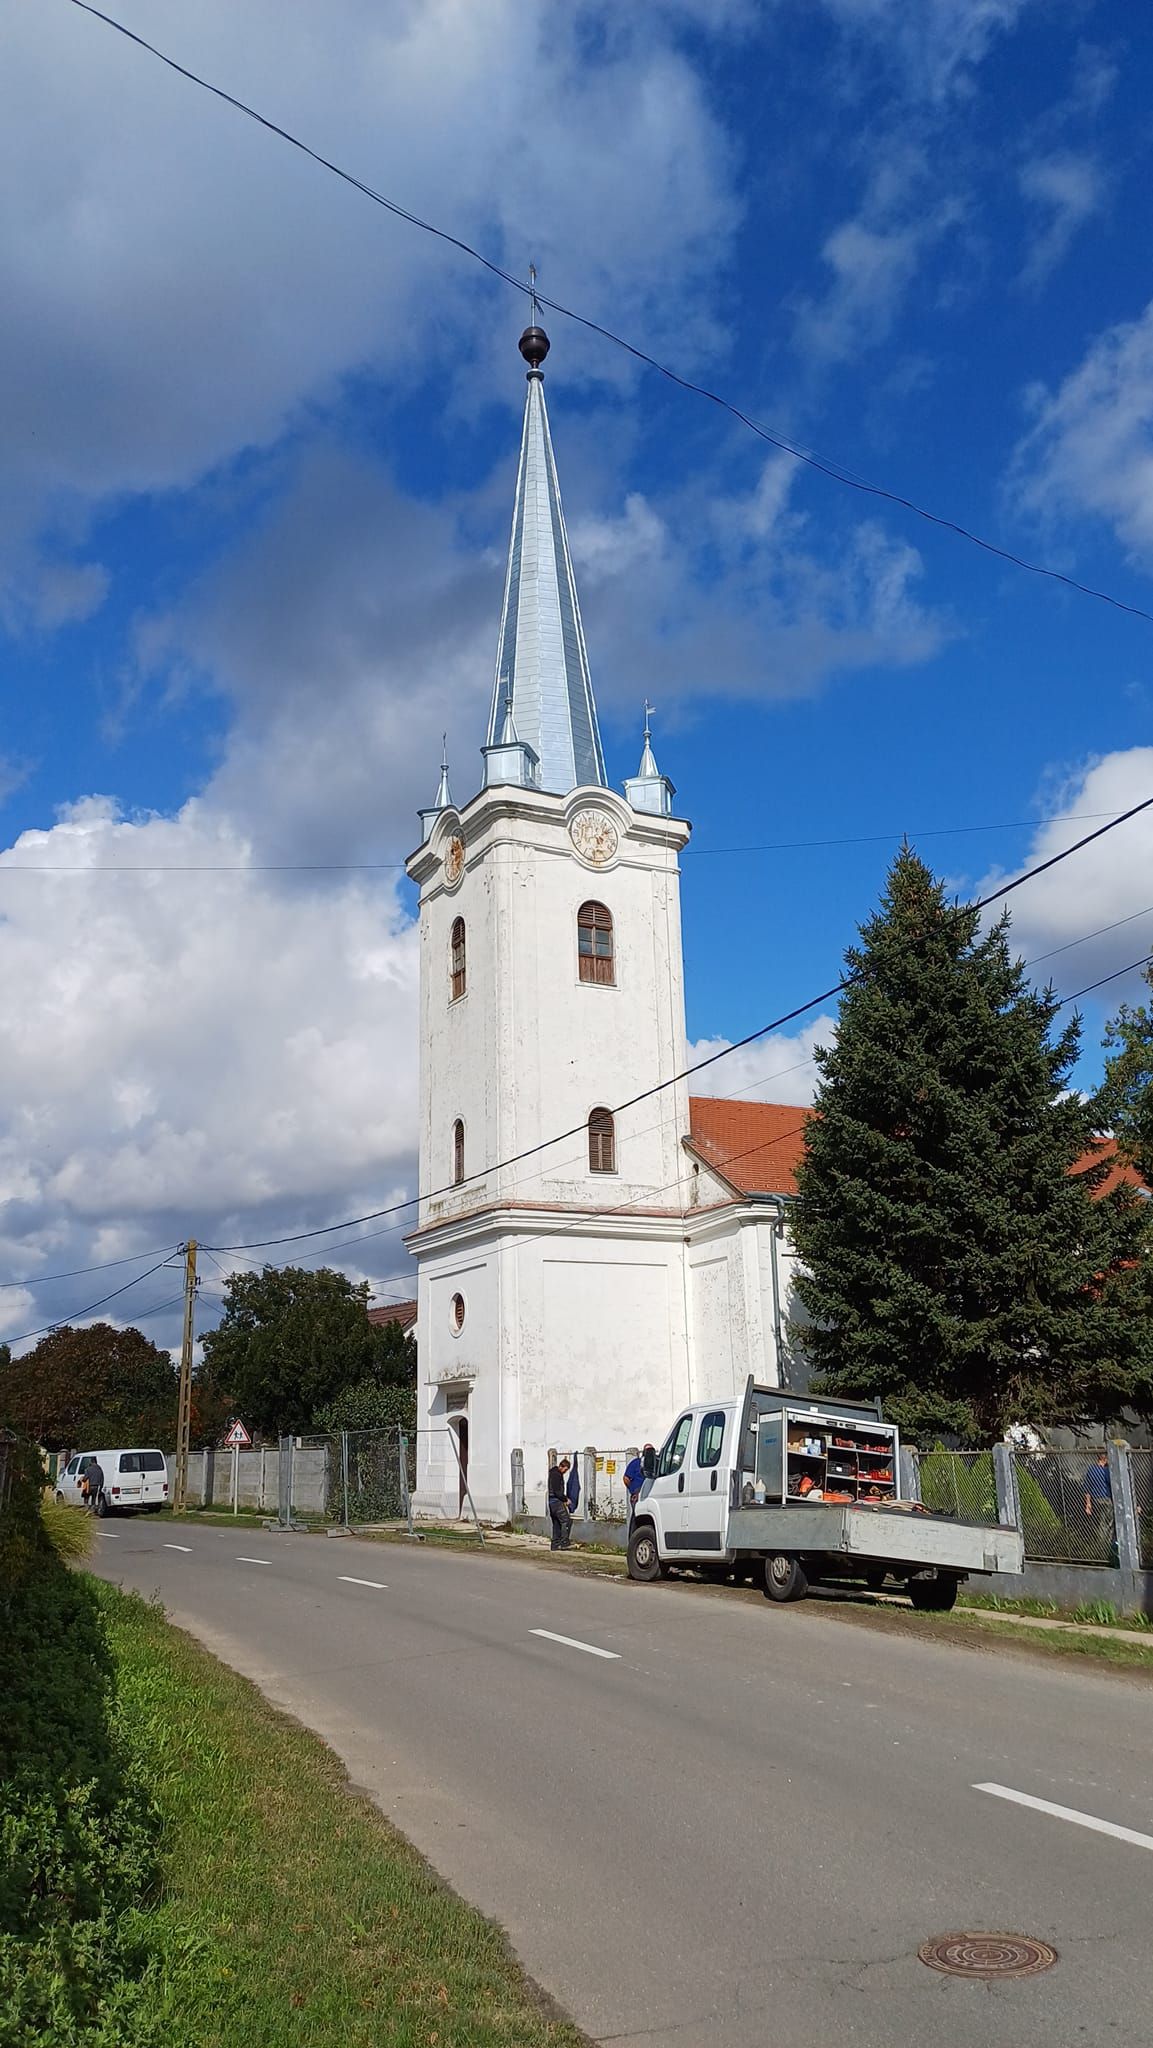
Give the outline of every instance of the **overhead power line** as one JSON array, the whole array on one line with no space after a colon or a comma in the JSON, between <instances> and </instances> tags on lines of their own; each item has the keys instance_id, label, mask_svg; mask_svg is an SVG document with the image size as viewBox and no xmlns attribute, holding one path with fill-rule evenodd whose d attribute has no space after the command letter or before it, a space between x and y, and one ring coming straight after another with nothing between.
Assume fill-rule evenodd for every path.
<instances>
[{"instance_id":1,"label":"overhead power line","mask_svg":"<svg viewBox=\"0 0 1153 2048\"><path fill-rule=\"evenodd\" d=\"M179 1247L174 1246L80 1268L59 1273L34 1276L25 1279L0 1282L0 1289L33 1287L73 1277L79 1277L95 1272L109 1270L130 1263L150 1258L162 1260L172 1255Z\"/></svg>"},{"instance_id":2,"label":"overhead power line","mask_svg":"<svg viewBox=\"0 0 1153 2048\"><path fill-rule=\"evenodd\" d=\"M767 427L719 393L677 371L601 323L529 286L462 238L421 217L391 199L246 102L187 67L123 23L86 0L70 0L72 4L142 49L175 73L232 107L400 220L450 246L523 295L570 320L615 345L676 386L715 405L764 442L845 487L894 506L1027 573L1050 580L1126 614L1153 624L1153 614L1050 566L1030 560L991 541L960 522L937 513L901 493L863 478L837 461L807 449L776 430Z\"/></svg>"},{"instance_id":3,"label":"overhead power line","mask_svg":"<svg viewBox=\"0 0 1153 2048\"><path fill-rule=\"evenodd\" d=\"M326 1226L265 1240L210 1247L215 1251L228 1253L275 1248L282 1244L303 1242L401 1213L413 1207L419 1199L432 1200L451 1193L472 1181L515 1165L581 1133L586 1128L583 1122L459 1180L368 1214ZM842 993L857 977L845 976L829 988L718 1051L612 1107L612 1115L617 1116L803 1016ZM999 885L981 899L958 907L968 914L984 910L1037 877L1049 871L1132 818L1153 807L1153 795L1137 803L1072 844L1013 879Z\"/></svg>"},{"instance_id":4,"label":"overhead power line","mask_svg":"<svg viewBox=\"0 0 1153 2048\"><path fill-rule=\"evenodd\" d=\"M3 1340L10 1345L21 1343L72 1323L92 1313L150 1277L167 1263L167 1256L143 1273L136 1276L119 1288L90 1304L54 1318L40 1328Z\"/></svg>"},{"instance_id":5,"label":"overhead power line","mask_svg":"<svg viewBox=\"0 0 1153 2048\"><path fill-rule=\"evenodd\" d=\"M886 843L906 838L914 842L942 836L962 836L1019 829L1037 830L1059 822L1087 822L1117 817L1116 811L1084 814L1066 813L983 824L918 829L907 827L879 833L716 847L687 845L680 857L729 856ZM320 873L405 872L404 862L250 863L93 863L42 864L7 861L0 863L0 879L15 874L85 874Z\"/></svg>"}]
</instances>

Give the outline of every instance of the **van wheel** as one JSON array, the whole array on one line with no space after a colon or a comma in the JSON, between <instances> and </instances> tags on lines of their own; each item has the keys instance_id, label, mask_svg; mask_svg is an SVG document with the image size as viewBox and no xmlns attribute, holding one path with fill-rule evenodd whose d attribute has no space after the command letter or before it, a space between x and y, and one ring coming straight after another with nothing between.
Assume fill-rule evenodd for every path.
<instances>
[{"instance_id":1,"label":"van wheel","mask_svg":"<svg viewBox=\"0 0 1153 2048\"><path fill-rule=\"evenodd\" d=\"M914 1608L920 1611L943 1612L951 1611L956 1604L959 1582L955 1577L944 1576L933 1579L912 1579L908 1586L910 1601Z\"/></svg>"},{"instance_id":2,"label":"van wheel","mask_svg":"<svg viewBox=\"0 0 1153 2048\"><path fill-rule=\"evenodd\" d=\"M629 1538L627 1556L628 1576L636 1582L650 1583L667 1576L668 1568L661 1560L654 1530L649 1524L633 1528Z\"/></svg>"},{"instance_id":3,"label":"van wheel","mask_svg":"<svg viewBox=\"0 0 1153 2048\"><path fill-rule=\"evenodd\" d=\"M111 1510L107 1495L103 1490L97 1495L96 1510L97 1516L101 1518L109 1518Z\"/></svg>"},{"instance_id":4,"label":"van wheel","mask_svg":"<svg viewBox=\"0 0 1153 2048\"><path fill-rule=\"evenodd\" d=\"M65 1496L60 1490L56 1490L54 1497L56 1503L60 1505L65 1505Z\"/></svg>"},{"instance_id":5,"label":"van wheel","mask_svg":"<svg viewBox=\"0 0 1153 2048\"><path fill-rule=\"evenodd\" d=\"M808 1589L808 1578L798 1558L790 1553L777 1553L766 1557L764 1564L764 1577L763 1590L766 1597L779 1603L794 1601L804 1597Z\"/></svg>"}]
</instances>

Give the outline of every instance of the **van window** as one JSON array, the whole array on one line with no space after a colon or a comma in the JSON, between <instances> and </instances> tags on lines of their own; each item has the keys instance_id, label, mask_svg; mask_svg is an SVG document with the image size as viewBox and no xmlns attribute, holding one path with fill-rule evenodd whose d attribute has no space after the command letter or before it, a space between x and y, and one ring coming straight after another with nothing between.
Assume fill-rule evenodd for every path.
<instances>
[{"instance_id":1,"label":"van window","mask_svg":"<svg viewBox=\"0 0 1153 2048\"><path fill-rule=\"evenodd\" d=\"M156 1472L167 1470L163 1454L158 1451L144 1451L139 1454L140 1460L140 1471L145 1472Z\"/></svg>"},{"instance_id":2,"label":"van window","mask_svg":"<svg viewBox=\"0 0 1153 2048\"><path fill-rule=\"evenodd\" d=\"M119 1455L119 1469L122 1474L136 1474L142 1470L141 1454L137 1452L124 1452Z\"/></svg>"},{"instance_id":3,"label":"van window","mask_svg":"<svg viewBox=\"0 0 1153 2048\"><path fill-rule=\"evenodd\" d=\"M80 1461L79 1456L74 1456L67 1465L66 1470L66 1476L75 1476L78 1470Z\"/></svg>"},{"instance_id":4,"label":"van window","mask_svg":"<svg viewBox=\"0 0 1153 2048\"><path fill-rule=\"evenodd\" d=\"M697 1466L711 1469L719 1464L724 1439L725 1423L724 1411L712 1411L702 1417L697 1446Z\"/></svg>"},{"instance_id":5,"label":"van window","mask_svg":"<svg viewBox=\"0 0 1153 2048\"><path fill-rule=\"evenodd\" d=\"M657 1463L657 1477L668 1476L678 1471L683 1463L691 1430L692 1418L691 1414L680 1417L662 1449Z\"/></svg>"}]
</instances>

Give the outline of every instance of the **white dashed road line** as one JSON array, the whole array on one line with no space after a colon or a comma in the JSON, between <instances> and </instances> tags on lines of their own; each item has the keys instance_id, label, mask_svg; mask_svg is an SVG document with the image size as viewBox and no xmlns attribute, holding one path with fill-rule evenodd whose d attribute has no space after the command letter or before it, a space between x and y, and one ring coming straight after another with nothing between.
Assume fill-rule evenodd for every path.
<instances>
[{"instance_id":1,"label":"white dashed road line","mask_svg":"<svg viewBox=\"0 0 1153 2048\"><path fill-rule=\"evenodd\" d=\"M191 1554L191 1546L187 1546L171 1543L166 1543L162 1546L167 1549L181 1552L185 1554Z\"/></svg>"},{"instance_id":2,"label":"white dashed road line","mask_svg":"<svg viewBox=\"0 0 1153 2048\"><path fill-rule=\"evenodd\" d=\"M272 1561L261 1558L239 1556L235 1561L260 1566L270 1566Z\"/></svg>"},{"instance_id":3,"label":"white dashed road line","mask_svg":"<svg viewBox=\"0 0 1153 2048\"><path fill-rule=\"evenodd\" d=\"M973 1789L1094 1831L1108 1835L1138 1847L1153 1851L1153 1836L1053 1802L994 1783L975 1784Z\"/></svg>"},{"instance_id":4,"label":"white dashed road line","mask_svg":"<svg viewBox=\"0 0 1153 2048\"><path fill-rule=\"evenodd\" d=\"M537 1628L529 1631L534 1635L568 1647L574 1648L603 1659L620 1661L620 1653L613 1652L549 1630Z\"/></svg>"},{"instance_id":5,"label":"white dashed road line","mask_svg":"<svg viewBox=\"0 0 1153 2048\"><path fill-rule=\"evenodd\" d=\"M382 1582L377 1582L348 1575L338 1575L341 1582L369 1588L376 1590L387 1590L387 1586Z\"/></svg>"}]
</instances>

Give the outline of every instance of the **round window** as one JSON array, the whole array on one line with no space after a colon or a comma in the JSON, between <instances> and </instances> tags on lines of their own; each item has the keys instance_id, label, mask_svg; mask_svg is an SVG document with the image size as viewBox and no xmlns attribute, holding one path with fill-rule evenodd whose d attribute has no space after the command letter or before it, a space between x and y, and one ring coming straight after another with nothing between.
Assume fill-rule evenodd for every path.
<instances>
[{"instance_id":1,"label":"round window","mask_svg":"<svg viewBox=\"0 0 1153 2048\"><path fill-rule=\"evenodd\" d=\"M458 1292L451 1297L450 1311L451 1325L454 1332L458 1332L462 1329L465 1319L465 1304L463 1296Z\"/></svg>"}]
</instances>

